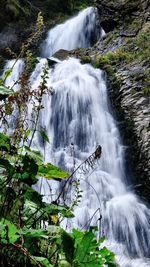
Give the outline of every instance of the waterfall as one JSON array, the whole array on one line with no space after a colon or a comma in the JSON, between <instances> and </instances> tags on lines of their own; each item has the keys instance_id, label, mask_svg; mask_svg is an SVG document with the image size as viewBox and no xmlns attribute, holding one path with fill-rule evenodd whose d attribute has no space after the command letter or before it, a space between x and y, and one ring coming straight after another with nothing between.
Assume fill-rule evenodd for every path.
<instances>
[{"instance_id":1,"label":"waterfall","mask_svg":"<svg viewBox=\"0 0 150 267\"><path fill-rule=\"evenodd\" d=\"M39 124L46 128L50 140L50 144L46 143L43 149L43 144L39 135L37 134L34 140L34 146L43 151L46 162L51 162L67 170L72 171L74 165L77 166L87 158L95 149L99 143L102 147L102 156L94 171L88 174L79 173L76 178L80 180L81 186L83 192L82 201L75 210L75 218L64 221L64 225L68 230L71 227L87 228L89 224L96 225L99 221L99 229L106 238L105 245L116 253L116 260L120 267L150 267L149 253L150 245L150 211L129 188L124 163L124 149L117 126L116 122L112 115L111 109L108 102L107 90L104 72L94 68L89 64L82 65L78 59L73 58L69 58L65 60L57 63L49 72L48 85L54 87L55 93L52 97L48 96L44 96L43 103L44 109L41 114ZM90 47L96 23L96 16L93 8L87 8L77 16L61 25L57 26L49 32L46 40L43 44L42 53L43 57L49 57L61 48L70 50L79 47ZM40 84L42 67L47 60L46 58L41 58L30 78L30 83L34 89ZM42 180L42 192L45 196L45 200L49 201L49 186ZM54 194L53 199L55 201L55 194L59 189L57 181L50 183ZM95 34L101 36L102 31L98 27ZM14 70L14 76L20 70L21 66ZM11 77L7 85L15 78ZM99 220L100 215L103 217Z\"/></svg>"},{"instance_id":2,"label":"waterfall","mask_svg":"<svg viewBox=\"0 0 150 267\"><path fill-rule=\"evenodd\" d=\"M63 24L61 24L55 27L51 30L49 32L47 38L43 43L42 48L42 54L44 57L48 57L52 56L55 52L61 49L70 50L77 48L84 48L88 47L98 39L104 34L104 32L100 27L100 26L98 22L98 15L95 9L90 7L83 11L77 16L67 21Z\"/></svg>"}]
</instances>

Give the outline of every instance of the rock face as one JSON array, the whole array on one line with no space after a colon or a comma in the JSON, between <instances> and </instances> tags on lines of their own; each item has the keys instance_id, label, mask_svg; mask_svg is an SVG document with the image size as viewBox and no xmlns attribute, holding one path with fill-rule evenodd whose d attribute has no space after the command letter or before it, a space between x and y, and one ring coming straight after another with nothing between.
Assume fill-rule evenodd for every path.
<instances>
[{"instance_id":1,"label":"rock face","mask_svg":"<svg viewBox=\"0 0 150 267\"><path fill-rule=\"evenodd\" d=\"M126 147L126 165L132 179L135 189L145 200L150 202L150 117L150 34L150 2L147 0L117 0L115 1L107 0L96 1L97 6L99 11L101 24L106 32L106 35L102 41L97 43L89 52L90 56L95 58L96 66L105 70L108 77L108 81L109 93L112 100L112 104L116 110L116 114L122 137Z\"/></svg>"},{"instance_id":2,"label":"rock face","mask_svg":"<svg viewBox=\"0 0 150 267\"><path fill-rule=\"evenodd\" d=\"M150 170L150 106L148 97L144 95L142 91L143 85L143 80L146 67L141 64L137 66L137 63L133 63L127 66L118 69L116 73L117 80L121 82L118 90L114 95L113 92L114 88L112 83L111 92L111 96L113 100L114 105L117 110L118 118L123 119L123 124L120 125L122 135L124 139L127 146L126 154L127 162L127 167L129 171L133 178L133 181L139 194L141 194L146 200L150 201L150 195L149 197L150 187L150 182L149 178Z\"/></svg>"},{"instance_id":3,"label":"rock face","mask_svg":"<svg viewBox=\"0 0 150 267\"><path fill-rule=\"evenodd\" d=\"M114 0L116 1L111 0L107 0L99 1L101 0L96 0L96 4L98 8L100 16L101 24L104 28L105 31L108 32L118 27L123 30L125 28L126 28L128 22L131 22L132 19L137 21L139 23L139 27L141 21L148 16L149 0Z\"/></svg>"}]
</instances>

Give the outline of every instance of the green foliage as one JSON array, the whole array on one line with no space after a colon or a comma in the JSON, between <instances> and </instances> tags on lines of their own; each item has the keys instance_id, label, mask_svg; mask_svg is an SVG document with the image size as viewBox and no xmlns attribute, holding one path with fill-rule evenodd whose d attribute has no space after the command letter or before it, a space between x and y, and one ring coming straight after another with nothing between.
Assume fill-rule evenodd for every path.
<instances>
[{"instance_id":1,"label":"green foliage","mask_svg":"<svg viewBox=\"0 0 150 267\"><path fill-rule=\"evenodd\" d=\"M91 62L91 58L87 55L85 55L81 57L81 61L83 64L90 63Z\"/></svg>"},{"instance_id":2,"label":"green foliage","mask_svg":"<svg viewBox=\"0 0 150 267\"><path fill-rule=\"evenodd\" d=\"M31 74L35 67L38 62L39 62L37 58L33 56L32 52L29 50L27 50L26 54L25 63L25 67L26 65L25 70L27 75L29 76Z\"/></svg>"},{"instance_id":3,"label":"green foliage","mask_svg":"<svg viewBox=\"0 0 150 267\"><path fill-rule=\"evenodd\" d=\"M15 0L1 0L1 4L2 8L0 15L0 24L2 27L10 22L18 20L19 22L23 22L26 28L26 22L30 23L31 22L35 19L36 19L38 12L41 11L45 19L46 20L55 19L53 18L58 19L60 17L64 19L65 15L70 15L75 12L94 4L94 0L54 0L31 0L27 1Z\"/></svg>"},{"instance_id":4,"label":"green foliage","mask_svg":"<svg viewBox=\"0 0 150 267\"><path fill-rule=\"evenodd\" d=\"M93 230L83 232L73 229L72 238L73 236L74 242L74 265L72 266L78 267L76 266L89 267L96 266L94 267L102 266L105 264L107 266L115 267L114 261L115 255L111 252L105 247L100 248L103 241L103 239L98 242L97 241L95 235L92 231Z\"/></svg>"},{"instance_id":5,"label":"green foliage","mask_svg":"<svg viewBox=\"0 0 150 267\"><path fill-rule=\"evenodd\" d=\"M11 145L11 138L2 133L0 135L0 148L2 153L0 155L0 216L1 220L0 225L0 238L1 242L0 249L0 262L2 265L7 264L7 266L18 266L22 267L27 266L37 266L41 267L46 266L65 266L80 267L103 266L104 263L108 266L115 266L114 261L114 254L105 248L99 248L102 242L96 242L95 234L91 231L82 232L74 229L72 235L66 232L58 225L63 218L70 218L74 217L72 210L77 205L82 191L77 186L76 191L76 197L71 206L61 205L57 203L45 203L41 195L31 187L37 180L37 174L47 178L56 179L64 178L69 175L65 172L49 163L47 164L41 163L41 154L24 145L21 149ZM30 136L31 131L27 130L22 137L23 141ZM43 229L41 223L49 225ZM28 153L20 153L26 151Z\"/></svg>"},{"instance_id":6,"label":"green foliage","mask_svg":"<svg viewBox=\"0 0 150 267\"><path fill-rule=\"evenodd\" d=\"M5 86L4 85L0 85L0 100L4 100L4 99L13 93L12 90L11 90Z\"/></svg>"},{"instance_id":7,"label":"green foliage","mask_svg":"<svg viewBox=\"0 0 150 267\"><path fill-rule=\"evenodd\" d=\"M38 256L34 257L35 259L36 260L42 264L42 266L48 267L52 267L53 265L50 264L47 258L41 257L36 257Z\"/></svg>"},{"instance_id":8,"label":"green foliage","mask_svg":"<svg viewBox=\"0 0 150 267\"><path fill-rule=\"evenodd\" d=\"M100 55L97 56L94 65L95 63L95 67L100 68L105 68L105 69L109 66L117 65L118 64L122 62L126 62L126 63L131 61L132 60L134 55L129 54L131 53L126 52L124 48L120 48L115 51L116 52L111 52L111 51L102 56Z\"/></svg>"},{"instance_id":9,"label":"green foliage","mask_svg":"<svg viewBox=\"0 0 150 267\"><path fill-rule=\"evenodd\" d=\"M136 43L138 47L142 49L147 48L148 44L149 46L150 41L150 37L148 33L146 32L140 32L137 37L136 39Z\"/></svg>"},{"instance_id":10,"label":"green foliage","mask_svg":"<svg viewBox=\"0 0 150 267\"><path fill-rule=\"evenodd\" d=\"M10 151L10 138L2 133L0 133L0 151L8 151L6 152Z\"/></svg>"},{"instance_id":11,"label":"green foliage","mask_svg":"<svg viewBox=\"0 0 150 267\"><path fill-rule=\"evenodd\" d=\"M125 66L125 68L127 64L131 64L134 63L134 65L139 64L139 62L143 62L145 66L145 61L148 67L142 79L143 85L143 94L147 96L149 96L150 92L150 81L149 77L150 75L149 71L150 53L150 34L149 36L150 27L149 23L147 23L144 29L138 33L135 37L129 38L124 38L124 45L113 52L111 51L103 55L97 55L95 61L93 65L97 68L101 68L101 69L105 70L112 82L113 82L114 88L118 89L119 83L119 82L116 77L116 69L120 66ZM112 38L114 38L114 34L108 34L108 37L103 41L107 44L112 41ZM134 25L136 26L136 22Z\"/></svg>"},{"instance_id":12,"label":"green foliage","mask_svg":"<svg viewBox=\"0 0 150 267\"><path fill-rule=\"evenodd\" d=\"M41 130L40 133L41 137L43 137L44 141L49 142L49 139L46 133L44 132L46 131Z\"/></svg>"},{"instance_id":13,"label":"green foliage","mask_svg":"<svg viewBox=\"0 0 150 267\"><path fill-rule=\"evenodd\" d=\"M0 237L1 241L3 244L14 243L18 240L19 236L18 231L15 225L11 222L5 219L2 219L0 222Z\"/></svg>"},{"instance_id":14,"label":"green foliage","mask_svg":"<svg viewBox=\"0 0 150 267\"><path fill-rule=\"evenodd\" d=\"M68 176L68 173L64 171L63 172L60 168L56 167L53 165L49 163L41 165L40 165L38 169L38 175L41 176L45 177L47 179L57 179L57 180L65 178Z\"/></svg>"},{"instance_id":15,"label":"green foliage","mask_svg":"<svg viewBox=\"0 0 150 267\"><path fill-rule=\"evenodd\" d=\"M36 266L41 267L68 267L93 267L102 267L104 264L111 267L115 266L114 261L114 254L105 248L99 248L102 242L97 242L94 233L90 230L85 232L74 230L72 234L68 233L61 228L60 224L64 218L74 218L73 210L79 204L82 194L79 181L72 182L71 177L68 173L55 166L50 163L45 164L42 156L40 152L32 149L32 144L36 131L42 137L44 142L50 142L47 133L38 125L40 113L43 108L42 101L43 95L47 94L52 95L53 91L47 87L48 71L48 67L47 63L43 68L42 79L40 86L34 92L29 86L28 77L33 68L36 63L35 59L29 49L32 43L40 36L43 25L43 18L39 12L36 28L37 30L22 47L18 57L25 56L26 67L24 72L19 78L17 82L21 88L15 93L12 88L6 88L5 83L6 79L10 76L17 59L11 69L6 70L0 81L0 118L3 128L7 134L9 123L7 120L12 113L14 108L18 109L19 113L19 117L14 121L16 126L12 131L11 137L4 133L0 133L0 229L0 266L28 267L32 267ZM38 175L43 180L51 179L59 181L68 177L61 193L57 196L53 202L47 203L43 200L43 196L32 187L38 180ZM61 196L68 182L74 187L74 198L69 206L64 202L60 202ZM31 130L28 126L27 111L30 100L33 105L32 115L33 123ZM9 10L13 11L16 17L18 11L12 10L10 3L20 10L19 1L13 1L7 1L9 4ZM51 195L49 199L53 199Z\"/></svg>"}]
</instances>

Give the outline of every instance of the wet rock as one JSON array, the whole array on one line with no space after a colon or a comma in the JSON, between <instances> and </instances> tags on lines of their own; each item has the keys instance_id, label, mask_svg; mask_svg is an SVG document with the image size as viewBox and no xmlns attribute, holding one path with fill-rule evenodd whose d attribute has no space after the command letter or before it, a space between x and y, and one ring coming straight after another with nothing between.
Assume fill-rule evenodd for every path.
<instances>
[{"instance_id":1,"label":"wet rock","mask_svg":"<svg viewBox=\"0 0 150 267\"><path fill-rule=\"evenodd\" d=\"M70 52L66 50L62 49L60 49L60 50L56 52L53 56L54 57L60 60L65 60L66 59L70 56Z\"/></svg>"}]
</instances>

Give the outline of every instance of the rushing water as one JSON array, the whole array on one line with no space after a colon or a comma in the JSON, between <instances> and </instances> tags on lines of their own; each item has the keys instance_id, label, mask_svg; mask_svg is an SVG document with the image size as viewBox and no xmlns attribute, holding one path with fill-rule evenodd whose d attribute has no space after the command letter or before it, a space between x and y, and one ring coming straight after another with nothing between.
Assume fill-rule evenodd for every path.
<instances>
[{"instance_id":1,"label":"rushing water","mask_svg":"<svg viewBox=\"0 0 150 267\"><path fill-rule=\"evenodd\" d=\"M49 77L48 84L54 88L55 93L52 97L46 96L43 100L44 109L40 118L39 124L46 128L50 140L50 144L45 144L43 150L43 144L38 134L34 142L34 146L42 150L46 161L50 161L71 172L74 165L77 166L89 156L95 149L99 143L102 147L102 156L94 171L86 175L82 172L76 176L80 180L83 191L82 201L79 206L75 210L75 218L63 223L69 229L72 227L87 228L89 224L99 225L100 233L105 235L107 240L106 245L116 253L116 259L119 265L123 267L150 267L150 262L148 258L150 255L150 211L128 187L124 165L124 148L121 142L119 133L116 122L112 115L108 102L107 94L107 90L104 73L100 70L94 68L88 64L82 65L79 60L73 58L69 58L56 64L49 72ZM52 55L56 51L62 48L71 50L76 47L88 47L91 43L97 23L95 13L93 8L88 8L72 19L63 24L56 27L49 32L46 40L43 44L43 55L47 57ZM30 78L30 82L33 88L39 85L41 78L42 65L46 62L45 58L41 58ZM7 79L7 85L11 83L23 66L23 62L17 64L9 81ZM49 186L42 181L41 191L45 194L45 199L49 200ZM55 201L55 192L59 190L57 183L53 183L52 188ZM96 30L96 36L100 36L102 32L99 27ZM102 216L101 221L97 220Z\"/></svg>"},{"instance_id":2,"label":"rushing water","mask_svg":"<svg viewBox=\"0 0 150 267\"><path fill-rule=\"evenodd\" d=\"M88 8L83 11L77 16L67 21L63 24L61 24L55 27L51 30L49 32L47 38L43 43L42 48L42 54L44 57L48 57L52 56L55 52L61 49L71 50L75 48L88 47L102 35L104 34L104 32L100 27L99 23L98 22L98 17L97 12L94 11L94 8Z\"/></svg>"}]
</instances>

